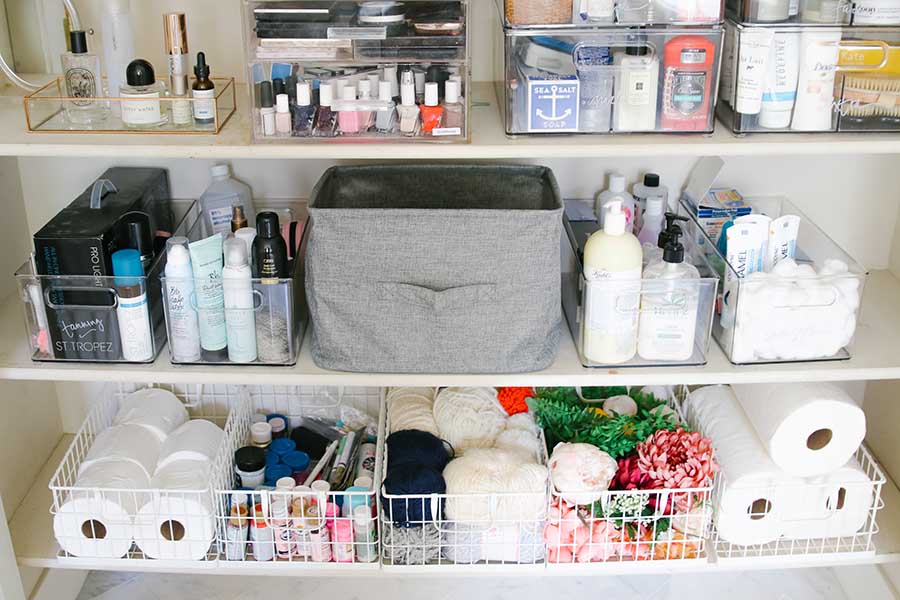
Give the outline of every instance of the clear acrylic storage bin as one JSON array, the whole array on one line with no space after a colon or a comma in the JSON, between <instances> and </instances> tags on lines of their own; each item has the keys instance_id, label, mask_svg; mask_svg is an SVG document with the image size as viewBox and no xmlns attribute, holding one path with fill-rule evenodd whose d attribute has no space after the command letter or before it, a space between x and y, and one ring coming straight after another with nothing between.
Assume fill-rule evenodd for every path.
<instances>
[{"instance_id":1,"label":"clear acrylic storage bin","mask_svg":"<svg viewBox=\"0 0 900 600\"><path fill-rule=\"evenodd\" d=\"M322 492L296 489L284 491L264 486L251 490L238 488L239 482L232 473L227 480L216 492L217 533L220 550L220 564L233 568L247 567L258 568L261 563L270 563L275 570L297 568L306 570L344 568L355 570L377 570L379 566L379 545L376 492L373 484L369 488ZM250 388L252 401L233 416L234 449L250 444L250 429L256 415L276 415L287 419L289 428L299 425L303 418L319 418L332 422L357 423L363 414L370 424L368 430L378 427L376 444L380 443L383 420L381 412L382 388L345 388L301 386L255 386ZM374 462L366 464L374 474L373 482L379 480L381 466L376 454ZM231 509L238 506L242 495L247 496L247 512ZM288 514L284 517L274 512L273 506L286 507ZM273 532L254 539L250 530ZM357 509L362 505L370 510L364 518ZM337 507L334 516L328 512L331 506ZM317 466L312 462L308 468L314 470Z\"/></svg>"},{"instance_id":2,"label":"clear acrylic storage bin","mask_svg":"<svg viewBox=\"0 0 900 600\"><path fill-rule=\"evenodd\" d=\"M291 277L277 279L251 278L253 308L225 307L225 291L226 281L222 279L197 279L183 280L160 276L161 287L164 292L165 313L171 364L207 364L230 365L238 364L288 366L296 364L309 317L304 288L306 246L308 238L308 220L295 257L291 262ZM230 354L227 347L211 351L203 348L201 335L195 344L183 344L175 338L180 335L172 327L182 327L181 323L176 324L175 314L180 320L187 319L194 320L198 327L188 326L186 330L195 332L202 331L202 320L214 325L223 323L227 333L229 322L237 323L239 327L252 327L257 335L250 345ZM221 301L201 306L196 290L204 286L221 288ZM204 237L205 222L197 220L188 239L198 240ZM248 360L251 354L257 355L253 360Z\"/></svg>"},{"instance_id":3,"label":"clear acrylic storage bin","mask_svg":"<svg viewBox=\"0 0 900 600\"><path fill-rule=\"evenodd\" d=\"M738 22L752 24L850 25L863 27L874 26L900 26L900 5L893 2L883 2L878 0L726 0L726 9L728 16Z\"/></svg>"},{"instance_id":4,"label":"clear acrylic storage bin","mask_svg":"<svg viewBox=\"0 0 900 600\"><path fill-rule=\"evenodd\" d=\"M144 277L117 278L113 276L69 275L38 275L33 258L22 265L15 274L21 300L25 310L26 331L33 361L111 362L153 363L166 341L162 288L160 282L166 263L166 255L164 251L158 253ZM122 325L118 310L124 299L146 295L149 317L149 337L141 324L130 318ZM195 204L173 201L177 224L175 235L186 235L198 221L199 212Z\"/></svg>"},{"instance_id":5,"label":"clear acrylic storage bin","mask_svg":"<svg viewBox=\"0 0 900 600\"><path fill-rule=\"evenodd\" d=\"M726 21L725 48L723 54L721 86L717 110L722 121L735 133L770 132L900 131L900 94L896 90L900 77L900 28L858 27L799 27L795 25L749 26Z\"/></svg>"},{"instance_id":6,"label":"clear acrylic storage bin","mask_svg":"<svg viewBox=\"0 0 900 600\"><path fill-rule=\"evenodd\" d=\"M612 28L542 29L505 29L505 79L503 93L507 134L670 132L689 133L709 133L713 132L722 30L719 26L698 29L656 28L629 30Z\"/></svg>"},{"instance_id":7,"label":"clear acrylic storage bin","mask_svg":"<svg viewBox=\"0 0 900 600\"><path fill-rule=\"evenodd\" d=\"M358 0L340 0L326 4L309 0L244 0L244 39L250 91L251 122L254 142L414 142L419 141L468 142L469 72L467 0L411 0L400 3L375 3ZM409 71L414 93L402 107L401 81L404 71ZM433 105L426 106L425 81L438 83L438 96ZM276 96L283 90L288 102L279 109ZM447 94L447 81L453 80L456 92ZM381 90L386 81L389 89Z\"/></svg>"},{"instance_id":8,"label":"clear acrylic storage bin","mask_svg":"<svg viewBox=\"0 0 900 600\"><path fill-rule=\"evenodd\" d=\"M698 279L671 280L667 279L645 279L628 282L602 281L587 282L583 274L581 254L586 237L585 225L596 230L597 222L576 221L574 225L565 217L561 245L562 267L562 295L563 309L582 364L587 367L670 366L704 365L707 360L718 282L718 277L700 252L692 251L692 245L685 239L685 260L696 267L702 276ZM585 307L592 296L601 308L593 318L586 314ZM621 346L600 340L604 330L609 330L607 339L627 340ZM589 318L597 319L597 331L585 333ZM590 358L592 353L608 357L605 361ZM619 359L610 362L611 355L618 355ZM592 348L585 348L586 336ZM567 204L582 201L566 200Z\"/></svg>"},{"instance_id":9,"label":"clear acrylic storage bin","mask_svg":"<svg viewBox=\"0 0 900 600\"><path fill-rule=\"evenodd\" d=\"M542 27L564 28L571 27L602 27L616 24L626 26L671 25L691 26L696 25L711 25L721 23L723 16L723 0L496 0L503 5L503 15L505 26L513 28Z\"/></svg>"},{"instance_id":10,"label":"clear acrylic storage bin","mask_svg":"<svg viewBox=\"0 0 900 600\"><path fill-rule=\"evenodd\" d=\"M548 570L576 568L585 563L619 563L631 561L670 561L707 563L707 540L713 513L712 498L716 477L712 477L697 487L647 490L613 490L605 492L600 499L590 505L570 503L564 500L566 490L551 489L551 501L544 537L546 541ZM689 393L687 386L680 386L669 399L668 404L683 426L703 434L702 428L693 415L682 410Z\"/></svg>"},{"instance_id":11,"label":"clear acrylic storage bin","mask_svg":"<svg viewBox=\"0 0 900 600\"><path fill-rule=\"evenodd\" d=\"M784 215L797 215L800 219L794 254L796 266L788 269L739 277L737 269L746 272L745 267L729 263L697 220L688 206L682 203L681 210L692 219L683 225L687 234L699 243L709 262L722 277L712 334L731 362L737 364L796 362L849 359L864 290L866 271L787 199L780 197L764 198L744 198L754 212L775 219Z\"/></svg>"},{"instance_id":12,"label":"clear acrylic storage bin","mask_svg":"<svg viewBox=\"0 0 900 600\"><path fill-rule=\"evenodd\" d=\"M209 479L185 484L177 489L88 487L82 484L88 454L97 436L112 426L123 401L130 393L146 387L140 384L106 384L102 390L52 478L49 487L52 497L51 511L54 522L54 535L60 546L59 558L83 568L114 569L136 568L137 561L155 560L155 564L177 564L193 560L215 568L218 552L215 531L214 490L221 488L230 477L232 446L233 413L246 412L250 400L244 387L203 385L157 386L172 392L182 401L191 418L208 420L224 429L223 441L207 470Z\"/></svg>"}]
</instances>

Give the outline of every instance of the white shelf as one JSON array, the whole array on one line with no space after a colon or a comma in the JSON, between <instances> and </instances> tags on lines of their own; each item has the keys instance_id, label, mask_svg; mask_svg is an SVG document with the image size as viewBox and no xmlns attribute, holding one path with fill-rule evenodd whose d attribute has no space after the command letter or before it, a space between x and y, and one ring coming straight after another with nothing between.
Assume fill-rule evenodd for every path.
<instances>
[{"instance_id":1,"label":"white shelf","mask_svg":"<svg viewBox=\"0 0 900 600\"><path fill-rule=\"evenodd\" d=\"M742 138L733 135L719 122L713 135L638 134L615 136L528 136L512 139L506 136L492 83L481 83L473 85L472 144L350 143L251 144L246 86L237 87L238 109L218 136L198 135L55 134L27 132L20 90L9 86L0 92L0 156L235 159L244 158L309 159L406 159L415 160L575 158L672 156L720 156L858 154L900 154L900 134L853 133L837 134L759 134Z\"/></svg>"},{"instance_id":2,"label":"white shelf","mask_svg":"<svg viewBox=\"0 0 900 600\"><path fill-rule=\"evenodd\" d=\"M538 372L514 374L381 374L336 372L318 368L311 358L309 333L303 343L298 363L295 367L211 366L174 366L170 364L167 347L153 364L128 364L32 362L24 328L23 310L16 295L0 306L0 327L6 343L0 350L0 379L19 380L174 383L211 383L244 384L251 380L260 384L283 385L395 386L402 385L481 386L536 386L698 384L822 381L854 381L900 379L900 300L900 281L887 271L873 271L867 279L862 313L851 360L737 367L729 363L715 341L711 341L709 363L700 367L676 367L592 369L581 367L571 338L565 329L558 358L549 368Z\"/></svg>"},{"instance_id":3,"label":"white shelf","mask_svg":"<svg viewBox=\"0 0 900 600\"><path fill-rule=\"evenodd\" d=\"M178 573L215 573L239 575L330 576L354 576L373 577L378 564L349 569L332 564L299 563L288 568L274 563L226 563L158 561L99 561L63 559L58 558L59 547L54 539L50 509L52 501L48 483L73 439L73 435L64 435L23 501L10 519L9 527L18 564L23 567ZM411 575L459 574L469 576L501 574L523 576L583 576L596 575L744 571L753 569L798 568L886 563L900 561L900 512L892 508L900 505L900 492L890 479L884 486L882 494L886 508L878 513L879 532L875 538L876 553L840 554L833 555L735 559L712 561L701 560L679 561L650 561L556 566L547 568L542 565L450 565L384 569L385 576Z\"/></svg>"}]
</instances>

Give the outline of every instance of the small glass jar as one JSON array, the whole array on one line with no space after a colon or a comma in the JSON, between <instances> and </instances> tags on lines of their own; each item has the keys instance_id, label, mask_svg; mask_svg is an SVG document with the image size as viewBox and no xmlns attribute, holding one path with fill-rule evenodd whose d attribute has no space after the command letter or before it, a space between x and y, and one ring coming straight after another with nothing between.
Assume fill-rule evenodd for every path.
<instances>
[{"instance_id":1,"label":"small glass jar","mask_svg":"<svg viewBox=\"0 0 900 600\"><path fill-rule=\"evenodd\" d=\"M136 59L129 64L126 70L126 77L127 85L121 86L119 96L124 99L121 103L121 111L123 124L128 128L149 129L159 127L168 122L168 111L164 110L159 99L166 95L166 88L164 82L156 80L154 69L148 61L141 59Z\"/></svg>"}]
</instances>

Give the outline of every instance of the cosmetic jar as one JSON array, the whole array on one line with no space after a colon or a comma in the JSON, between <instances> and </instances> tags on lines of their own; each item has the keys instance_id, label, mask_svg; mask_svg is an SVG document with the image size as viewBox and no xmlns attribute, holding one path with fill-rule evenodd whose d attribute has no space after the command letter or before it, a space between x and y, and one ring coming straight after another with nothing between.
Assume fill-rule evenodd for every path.
<instances>
[{"instance_id":1,"label":"cosmetic jar","mask_svg":"<svg viewBox=\"0 0 900 600\"><path fill-rule=\"evenodd\" d=\"M235 451L235 472L240 478L241 482L241 486L253 489L263 484L265 478L266 466L266 452L261 448L254 446L245 446Z\"/></svg>"}]
</instances>

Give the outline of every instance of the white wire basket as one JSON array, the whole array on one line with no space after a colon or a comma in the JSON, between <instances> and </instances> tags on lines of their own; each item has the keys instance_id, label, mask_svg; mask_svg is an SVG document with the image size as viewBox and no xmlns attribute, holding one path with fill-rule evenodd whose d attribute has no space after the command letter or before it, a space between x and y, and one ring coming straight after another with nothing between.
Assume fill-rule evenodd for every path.
<instances>
[{"instance_id":1,"label":"white wire basket","mask_svg":"<svg viewBox=\"0 0 900 600\"><path fill-rule=\"evenodd\" d=\"M132 392L147 386L136 384L106 385L99 398L93 405L50 482L55 534L61 547L59 558L84 566L109 567L128 561L154 560L160 566L195 560L214 568L218 556L215 531L213 490L219 488L229 479L230 457L235 449L229 445L234 424L228 416L249 406L249 396L241 386L157 386L173 392L184 403L191 419L208 419L224 429L223 442L210 466L208 479L198 481L196 489L173 490L82 487L77 485L79 471L96 437L112 425L124 398Z\"/></svg>"},{"instance_id":2,"label":"white wire basket","mask_svg":"<svg viewBox=\"0 0 900 600\"><path fill-rule=\"evenodd\" d=\"M378 548L377 493L373 488L363 492L334 491L325 493L276 491L272 489L238 490L234 475L233 456L229 456L230 477L216 492L217 532L220 564L231 569L258 569L263 562L275 569L379 569ZM278 414L288 418L290 428L296 427L303 417L319 417L337 421L343 420L348 408L377 419L378 429L377 448L381 441L383 428L382 388L352 388L297 386L256 386L250 388L252 402L233 415L234 449L248 445L253 413ZM231 510L238 495L248 495L247 513ZM365 505L369 509L367 518L355 517L349 509ZM376 453L373 481L380 481L380 458ZM286 517L275 513L272 507L281 505L288 511ZM334 505L335 515L326 515L329 505Z\"/></svg>"},{"instance_id":3,"label":"white wire basket","mask_svg":"<svg viewBox=\"0 0 900 600\"><path fill-rule=\"evenodd\" d=\"M752 495L760 497L739 511L772 531L772 540L765 543L739 544L717 525L721 519L729 518L729 510L735 510L722 501L729 481L723 476L719 477L714 495L716 512L712 535L717 560L730 561L770 559L778 563L785 558L819 560L826 555L835 558L875 554L874 535L879 532L875 516L883 506L882 489L886 481L885 474L867 447L862 445L849 465L831 477L808 478L799 482L791 482L765 487L754 486ZM794 506L786 515L783 506ZM744 518L743 514L733 515Z\"/></svg>"},{"instance_id":4,"label":"white wire basket","mask_svg":"<svg viewBox=\"0 0 900 600\"><path fill-rule=\"evenodd\" d=\"M691 561L707 562L707 542L712 516L713 476L700 487L668 489L606 491L598 501L590 505L572 505L563 500L565 494L551 486L550 504L544 538L547 544L547 569L583 568L586 563L618 563L634 561L666 561L684 563ZM685 385L675 390L667 403L685 426L704 435L693 414L686 414L684 408L689 391ZM593 564L591 568L603 568L604 564Z\"/></svg>"},{"instance_id":5,"label":"white wire basket","mask_svg":"<svg viewBox=\"0 0 900 600\"><path fill-rule=\"evenodd\" d=\"M383 570L416 570L481 569L524 570L544 568L545 550L542 534L546 519L549 486L540 492L514 493L455 494L440 493L426 494L388 494L382 486L380 514L381 518L381 561ZM383 473L387 472L389 460L385 437L379 444ZM540 464L547 466L547 455L543 433L539 431L541 452ZM472 517L465 520L446 519L449 506L455 514L464 514ZM390 412L386 407L385 432L390 431Z\"/></svg>"}]
</instances>

